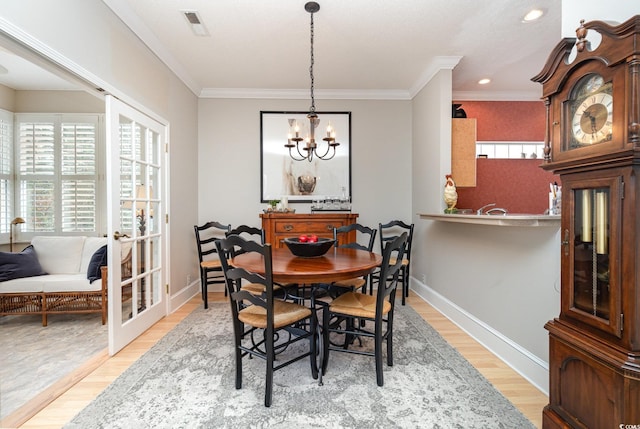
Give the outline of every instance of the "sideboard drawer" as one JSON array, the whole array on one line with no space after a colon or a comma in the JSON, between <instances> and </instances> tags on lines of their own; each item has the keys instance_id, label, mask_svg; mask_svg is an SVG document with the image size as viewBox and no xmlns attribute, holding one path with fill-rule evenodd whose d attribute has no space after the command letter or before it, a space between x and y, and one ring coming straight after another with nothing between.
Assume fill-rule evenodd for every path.
<instances>
[{"instance_id":1,"label":"sideboard drawer","mask_svg":"<svg viewBox=\"0 0 640 429\"><path fill-rule=\"evenodd\" d=\"M289 213L269 213L261 214L262 222L262 226L265 231L265 241L272 244L274 248L284 247L283 240L288 237L296 237L302 234L315 234L320 237L333 238L333 229L357 222L358 214L348 213L301 214ZM351 242L356 240L355 230L346 237L341 237L339 245L343 242Z\"/></svg>"},{"instance_id":2,"label":"sideboard drawer","mask_svg":"<svg viewBox=\"0 0 640 429\"><path fill-rule=\"evenodd\" d=\"M333 229L344 225L344 222L337 220L329 222L325 221L301 221L284 221L275 223L275 233L282 233L302 234L313 233L332 233Z\"/></svg>"}]
</instances>

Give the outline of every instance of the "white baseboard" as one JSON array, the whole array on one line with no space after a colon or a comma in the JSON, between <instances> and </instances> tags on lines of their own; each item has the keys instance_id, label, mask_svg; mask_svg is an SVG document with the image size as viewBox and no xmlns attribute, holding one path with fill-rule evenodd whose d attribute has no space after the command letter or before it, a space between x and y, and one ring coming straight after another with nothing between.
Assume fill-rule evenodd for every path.
<instances>
[{"instance_id":1,"label":"white baseboard","mask_svg":"<svg viewBox=\"0 0 640 429\"><path fill-rule=\"evenodd\" d=\"M201 293L200 281L196 280L177 292L177 293L170 296L169 305L169 315L175 311L187 302L196 295ZM224 284L215 284L209 286L208 289L209 292L224 292Z\"/></svg>"},{"instance_id":2,"label":"white baseboard","mask_svg":"<svg viewBox=\"0 0 640 429\"><path fill-rule=\"evenodd\" d=\"M173 313L197 294L201 293L200 283L198 279L174 294L170 295L169 300L169 314Z\"/></svg>"},{"instance_id":3,"label":"white baseboard","mask_svg":"<svg viewBox=\"0 0 640 429\"><path fill-rule=\"evenodd\" d=\"M412 277L410 281L412 291L418 295L473 338L526 379L543 393L548 395L549 371L548 363L533 354L472 315L424 284Z\"/></svg>"}]
</instances>

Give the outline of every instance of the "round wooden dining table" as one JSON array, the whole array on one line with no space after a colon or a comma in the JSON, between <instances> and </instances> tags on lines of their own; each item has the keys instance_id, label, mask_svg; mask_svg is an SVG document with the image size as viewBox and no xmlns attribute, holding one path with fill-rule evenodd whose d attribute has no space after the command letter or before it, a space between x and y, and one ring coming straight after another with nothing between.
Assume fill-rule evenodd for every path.
<instances>
[{"instance_id":1,"label":"round wooden dining table","mask_svg":"<svg viewBox=\"0 0 640 429\"><path fill-rule=\"evenodd\" d=\"M330 283L366 275L382 263L382 255L362 250L346 248L332 248L324 256L309 258L299 257L292 254L287 247L281 248L272 248L272 269L274 282L285 284L294 283L301 284ZM231 260L231 265L264 275L264 262L261 255L251 252L238 255Z\"/></svg>"}]
</instances>

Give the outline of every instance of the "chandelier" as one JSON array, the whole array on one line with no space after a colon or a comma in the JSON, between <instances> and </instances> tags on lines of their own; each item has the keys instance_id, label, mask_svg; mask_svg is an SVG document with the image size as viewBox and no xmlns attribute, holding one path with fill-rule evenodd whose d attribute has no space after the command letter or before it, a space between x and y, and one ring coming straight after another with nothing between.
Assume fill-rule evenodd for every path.
<instances>
[{"instance_id":1,"label":"chandelier","mask_svg":"<svg viewBox=\"0 0 640 429\"><path fill-rule=\"evenodd\" d=\"M310 26L310 89L311 105L307 117L309 121L309 132L306 138L300 136L301 127L297 120L293 119L289 119L289 128L288 141L284 148L289 148L289 154L292 159L296 161L308 160L310 162L313 160L314 156L322 160L330 160L335 156L336 148L340 143L336 142L335 137L335 131L329 122L326 131L326 137L321 139L326 142L326 151L322 152L318 152L318 145L315 138L315 131L321 121L315 111L314 88L314 75L313 71L314 61L314 21L313 17L315 12L319 11L320 5L315 2L307 2L304 9L311 14ZM296 152L292 151L295 147Z\"/></svg>"}]
</instances>

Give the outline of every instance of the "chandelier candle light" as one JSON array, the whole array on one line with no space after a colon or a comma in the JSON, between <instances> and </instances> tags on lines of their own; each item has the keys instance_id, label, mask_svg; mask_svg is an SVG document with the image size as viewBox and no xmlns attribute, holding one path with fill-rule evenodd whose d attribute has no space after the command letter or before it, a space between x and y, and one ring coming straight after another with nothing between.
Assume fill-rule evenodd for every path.
<instances>
[{"instance_id":1,"label":"chandelier candle light","mask_svg":"<svg viewBox=\"0 0 640 429\"><path fill-rule=\"evenodd\" d=\"M311 83L310 87L311 105L307 117L309 120L309 136L304 140L300 135L300 124L294 119L289 119L289 125L290 129L288 137L288 141L284 148L289 148L289 154L291 158L297 161L308 160L310 163L314 157L324 160L330 160L335 156L336 148L340 143L336 142L335 135L335 131L330 122L327 126L326 135L322 140L328 143L326 150L322 155L317 152L318 148L315 138L315 130L321 121L315 111L314 88L314 76L313 72L314 60L314 13L318 12L320 8L319 4L315 2L309 2L305 4L305 10L311 14L310 27L310 77ZM297 156L292 150L294 147L297 152ZM304 145L299 144L304 141Z\"/></svg>"}]
</instances>

